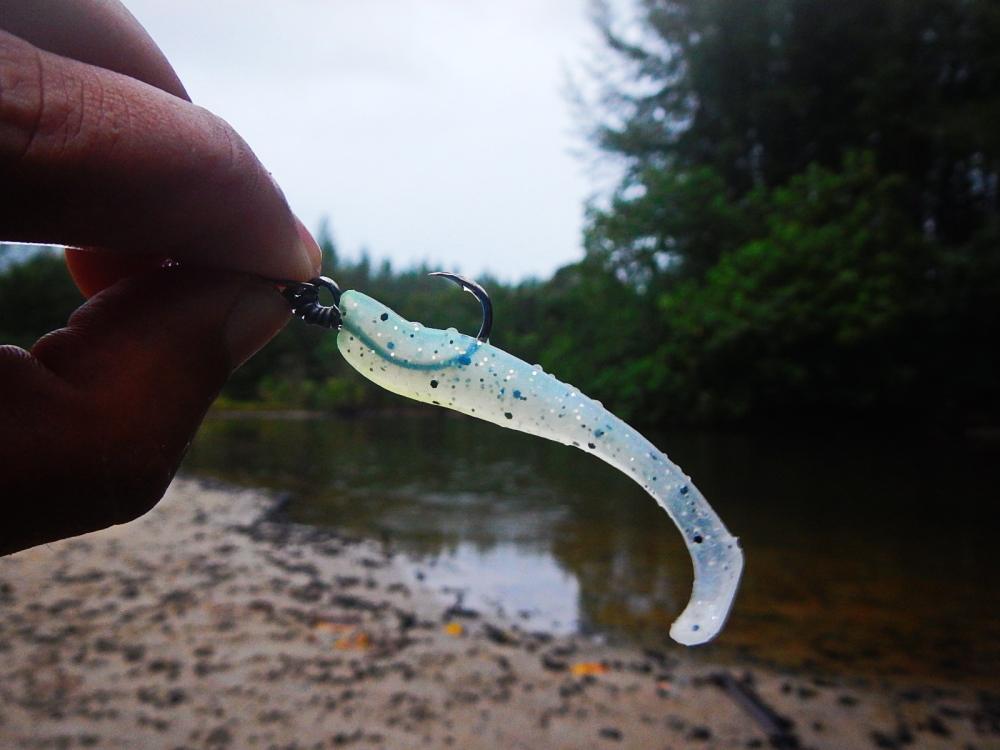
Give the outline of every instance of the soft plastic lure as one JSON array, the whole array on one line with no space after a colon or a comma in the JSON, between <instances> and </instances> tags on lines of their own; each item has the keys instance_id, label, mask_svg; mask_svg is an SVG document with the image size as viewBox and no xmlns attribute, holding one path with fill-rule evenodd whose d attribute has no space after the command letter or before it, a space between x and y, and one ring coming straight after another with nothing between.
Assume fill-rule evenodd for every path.
<instances>
[{"instance_id":1,"label":"soft plastic lure","mask_svg":"<svg viewBox=\"0 0 1000 750\"><path fill-rule=\"evenodd\" d=\"M476 296L483 306L484 322L477 338L453 330L432 329L407 320L374 299L354 290L341 293L329 279L287 286L285 293L297 315L307 321L340 329L336 343L343 356L360 373L389 391L423 402L442 406L500 425L580 448L619 469L643 487L669 515L682 533L693 562L694 582L691 600L669 630L672 638L685 645L704 644L720 632L732 605L743 568L743 556L738 543L687 476L659 450L634 429L574 387L488 343L493 311L486 292L473 282L453 274L440 273ZM331 307L318 304L318 289L329 288L339 303Z\"/></svg>"}]
</instances>

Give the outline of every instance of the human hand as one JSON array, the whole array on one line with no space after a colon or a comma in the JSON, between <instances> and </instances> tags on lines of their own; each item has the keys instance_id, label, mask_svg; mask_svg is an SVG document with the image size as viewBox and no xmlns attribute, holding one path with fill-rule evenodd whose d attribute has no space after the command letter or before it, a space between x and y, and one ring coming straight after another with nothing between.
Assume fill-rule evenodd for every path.
<instances>
[{"instance_id":1,"label":"human hand","mask_svg":"<svg viewBox=\"0 0 1000 750\"><path fill-rule=\"evenodd\" d=\"M57 244L89 249L66 251L70 273L88 300L71 318L67 327L44 337L29 351L0 346L0 554L131 520L149 510L161 498L203 416L230 373L279 331L288 319L288 306L272 286L255 277L304 280L318 273L319 247L290 211L279 189L241 138L224 122L192 103L166 59L134 18L115 0L0 0L0 239ZM160 269L167 258L178 262L182 268Z\"/></svg>"}]
</instances>

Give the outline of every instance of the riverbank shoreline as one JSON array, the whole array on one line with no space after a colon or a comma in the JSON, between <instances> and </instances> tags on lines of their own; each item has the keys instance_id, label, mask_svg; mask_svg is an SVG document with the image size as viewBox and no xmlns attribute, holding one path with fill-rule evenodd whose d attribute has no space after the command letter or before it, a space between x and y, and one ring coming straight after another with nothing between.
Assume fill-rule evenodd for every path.
<instances>
[{"instance_id":1,"label":"riverbank shoreline","mask_svg":"<svg viewBox=\"0 0 1000 750\"><path fill-rule=\"evenodd\" d=\"M781 746L823 748L916 747L922 748L995 747L1000 737L1000 706L983 691L790 674L762 667L703 663L679 646L658 651L608 646L580 636L554 636L463 609L405 577L391 546L337 531L296 525L281 519L282 497L200 480L178 479L156 510L134 523L0 559L0 747L317 748L321 747L722 748Z\"/></svg>"}]
</instances>

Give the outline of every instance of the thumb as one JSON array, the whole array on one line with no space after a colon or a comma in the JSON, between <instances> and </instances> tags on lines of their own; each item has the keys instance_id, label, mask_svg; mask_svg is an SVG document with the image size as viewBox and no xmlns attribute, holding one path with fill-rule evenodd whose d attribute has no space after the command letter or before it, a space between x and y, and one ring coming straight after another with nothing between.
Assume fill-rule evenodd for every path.
<instances>
[{"instance_id":1,"label":"thumb","mask_svg":"<svg viewBox=\"0 0 1000 750\"><path fill-rule=\"evenodd\" d=\"M0 465L20 467L0 501L0 553L128 521L149 510L163 495L205 413L230 373L279 331L288 319L288 306L278 292L264 282L239 274L167 269L124 281L92 298L72 316L67 327L42 338L29 353L12 348L0 349L0 391L6 395L0 410Z\"/></svg>"}]
</instances>

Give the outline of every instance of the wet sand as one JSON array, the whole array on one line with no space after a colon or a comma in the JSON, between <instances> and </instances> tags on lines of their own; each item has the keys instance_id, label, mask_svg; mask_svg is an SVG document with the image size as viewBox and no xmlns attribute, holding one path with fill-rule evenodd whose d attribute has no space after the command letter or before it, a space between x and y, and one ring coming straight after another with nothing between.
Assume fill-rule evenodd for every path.
<instances>
[{"instance_id":1,"label":"wet sand","mask_svg":"<svg viewBox=\"0 0 1000 750\"><path fill-rule=\"evenodd\" d=\"M696 663L681 646L648 652L607 646L579 637L555 637L461 608L430 591L412 588L391 550L375 542L280 521L280 500L261 493L179 479L156 510L130 525L0 558L0 748L657 748L1000 748L1000 697L980 689L791 674L758 666Z\"/></svg>"}]
</instances>

